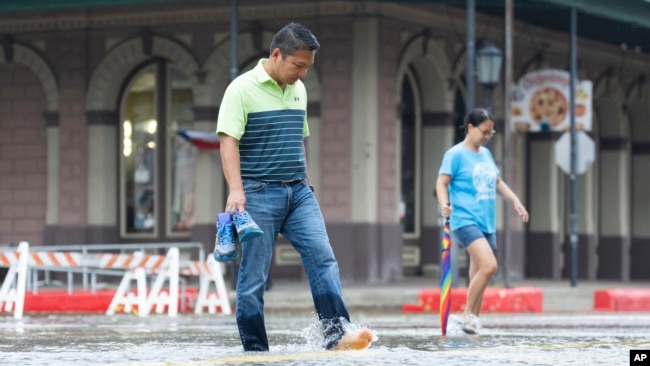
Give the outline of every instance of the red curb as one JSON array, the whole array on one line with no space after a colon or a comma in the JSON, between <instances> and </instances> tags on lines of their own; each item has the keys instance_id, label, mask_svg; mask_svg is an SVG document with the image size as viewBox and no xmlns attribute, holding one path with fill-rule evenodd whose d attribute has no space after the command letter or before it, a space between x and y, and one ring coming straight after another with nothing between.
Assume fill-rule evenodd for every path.
<instances>
[{"instance_id":1,"label":"red curb","mask_svg":"<svg viewBox=\"0 0 650 366\"><path fill-rule=\"evenodd\" d=\"M116 291L97 291L93 293L89 291L76 291L69 295L67 291L53 290L48 290L35 293L29 292L25 292L24 312L75 312L98 313L106 312Z\"/></svg>"},{"instance_id":2,"label":"red curb","mask_svg":"<svg viewBox=\"0 0 650 366\"><path fill-rule=\"evenodd\" d=\"M505 313L542 312L543 306L543 293L542 289L533 287L521 287L517 288L488 288L485 292L481 312ZM403 312L407 313L424 312L439 312L440 293L440 289L426 289L420 291L417 304L404 304L402 308ZM456 312L463 311L466 304L467 288L456 288L451 290L451 311Z\"/></svg>"},{"instance_id":3,"label":"red curb","mask_svg":"<svg viewBox=\"0 0 650 366\"><path fill-rule=\"evenodd\" d=\"M40 290L36 293L30 292L25 292L24 312L70 312L93 313L105 313L107 310L115 294L115 290L99 290L94 292L88 291L75 291L70 294L65 290ZM197 296L197 289L190 288L185 290L185 312L192 312ZM179 297L179 312L181 312L183 298Z\"/></svg>"},{"instance_id":4,"label":"red curb","mask_svg":"<svg viewBox=\"0 0 650 366\"><path fill-rule=\"evenodd\" d=\"M594 291L594 311L650 311L650 289L602 289Z\"/></svg>"}]
</instances>

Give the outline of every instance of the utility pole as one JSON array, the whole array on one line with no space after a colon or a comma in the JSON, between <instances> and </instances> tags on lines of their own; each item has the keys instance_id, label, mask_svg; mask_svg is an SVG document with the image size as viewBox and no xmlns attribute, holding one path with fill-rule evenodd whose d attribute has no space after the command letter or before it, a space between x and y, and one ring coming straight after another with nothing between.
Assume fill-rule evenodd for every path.
<instances>
[{"instance_id":1,"label":"utility pole","mask_svg":"<svg viewBox=\"0 0 650 366\"><path fill-rule=\"evenodd\" d=\"M510 128L511 124L510 116L511 104L510 96L512 92L513 66L513 61L512 43L513 35L512 31L513 15L513 0L505 0L505 64L504 87L504 117L503 158L503 177L505 182L510 182L511 177L511 163L510 154L512 147ZM509 255L509 251L511 247L511 212L510 205L507 201L504 205L503 219L504 226L503 230L504 234L504 238L502 247L498 252L502 252L499 265L503 279L503 285L507 288L511 287L508 270Z\"/></svg>"},{"instance_id":2,"label":"utility pole","mask_svg":"<svg viewBox=\"0 0 650 366\"><path fill-rule=\"evenodd\" d=\"M571 287L577 287L578 257L578 237L577 190L577 178L578 152L576 127L575 118L575 93L577 77L577 11L575 7L571 7L570 44L570 108L571 155L570 174L570 203L569 222L570 234L571 256Z\"/></svg>"}]
</instances>

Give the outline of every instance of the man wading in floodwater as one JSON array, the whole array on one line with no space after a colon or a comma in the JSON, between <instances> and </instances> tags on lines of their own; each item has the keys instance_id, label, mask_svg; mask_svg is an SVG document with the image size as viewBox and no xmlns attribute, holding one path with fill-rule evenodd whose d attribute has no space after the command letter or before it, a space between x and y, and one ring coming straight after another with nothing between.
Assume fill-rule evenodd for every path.
<instances>
[{"instance_id":1,"label":"man wading in floodwater","mask_svg":"<svg viewBox=\"0 0 650 366\"><path fill-rule=\"evenodd\" d=\"M236 294L236 318L244 351L269 351L265 327L263 298L275 242L279 233L288 239L300 255L308 278L316 311L321 322L325 341L324 347L328 349L364 349L373 341L373 333L366 328L348 333L346 327L350 320L342 295L337 262L329 242L323 217L308 176L303 139L310 134L306 118L307 96L304 84L300 81L314 62L315 55L320 46L313 34L301 24L290 23L279 31L272 39L269 58L260 60L255 68L235 79L226 89L219 111L217 130L219 135L223 171L230 189L225 210L247 211L265 234L243 242Z\"/></svg>"}]
</instances>

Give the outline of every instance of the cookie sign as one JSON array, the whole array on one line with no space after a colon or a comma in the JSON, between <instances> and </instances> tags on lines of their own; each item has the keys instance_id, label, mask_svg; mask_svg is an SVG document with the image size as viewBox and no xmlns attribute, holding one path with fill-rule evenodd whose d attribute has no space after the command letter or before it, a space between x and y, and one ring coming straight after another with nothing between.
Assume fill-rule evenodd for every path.
<instances>
[{"instance_id":1,"label":"cookie sign","mask_svg":"<svg viewBox=\"0 0 650 366\"><path fill-rule=\"evenodd\" d=\"M555 131L567 131L570 127L570 115L569 110L570 106L569 87L570 73L563 70L547 69L531 72L523 76L513 88L511 99L511 114L512 128L517 131L524 132ZM592 107L592 82L587 80L578 82L576 86L575 116L577 130L591 131Z\"/></svg>"}]
</instances>

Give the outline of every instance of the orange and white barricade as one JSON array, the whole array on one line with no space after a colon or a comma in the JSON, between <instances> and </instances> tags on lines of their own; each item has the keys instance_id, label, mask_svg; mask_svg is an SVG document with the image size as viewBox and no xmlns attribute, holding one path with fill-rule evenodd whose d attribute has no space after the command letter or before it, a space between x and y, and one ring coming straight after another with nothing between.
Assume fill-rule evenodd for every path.
<instances>
[{"instance_id":1,"label":"orange and white barricade","mask_svg":"<svg viewBox=\"0 0 650 366\"><path fill-rule=\"evenodd\" d=\"M220 263L216 262L212 255L208 255L207 261L202 262L192 262L182 268L180 274L188 276L200 275L199 290L194 310L195 314L202 314L207 307L208 313L213 314L217 313L217 309L220 309L222 314L227 315L232 314L231 306ZM216 292L210 292L210 286L214 282Z\"/></svg>"},{"instance_id":2,"label":"orange and white barricade","mask_svg":"<svg viewBox=\"0 0 650 366\"><path fill-rule=\"evenodd\" d=\"M29 254L29 267L56 268L64 268L79 267L82 259L82 253L78 252L33 252Z\"/></svg>"},{"instance_id":3,"label":"orange and white barricade","mask_svg":"<svg viewBox=\"0 0 650 366\"><path fill-rule=\"evenodd\" d=\"M136 313L142 317L148 316L152 310L159 314L166 311L171 318L178 315L180 276L199 276L200 286L194 312L200 314L207 310L211 314L219 312L230 316L232 312L221 265L209 255L207 261L185 261L181 264L179 258L179 250L176 246L169 249L167 255L151 255L140 252L128 254L99 253L93 254L77 252L29 252L29 244L22 241L16 251L0 251L0 266L10 268L0 288L0 311L13 312L16 319L22 318L28 273L28 269L33 268L43 270L61 268L92 268L124 271L124 275L106 312L107 315L113 315L117 312ZM156 276L150 291L146 288L148 275ZM136 284L135 292L130 290L134 280ZM214 283L216 291L211 291L211 283ZM164 283L168 283L168 289L163 289Z\"/></svg>"},{"instance_id":4,"label":"orange and white barricade","mask_svg":"<svg viewBox=\"0 0 650 366\"><path fill-rule=\"evenodd\" d=\"M0 252L0 263L4 266L9 266L9 270L0 290L0 306L6 311L14 311L14 318L21 318L23 313L25 292L28 268L53 269L64 268L79 267L81 262L82 254L77 252L30 252L28 243L24 241L20 243L17 251L9 252ZM11 286L15 281L15 287Z\"/></svg>"},{"instance_id":5,"label":"orange and white barricade","mask_svg":"<svg viewBox=\"0 0 650 366\"><path fill-rule=\"evenodd\" d=\"M28 263L29 261L29 244L26 242L21 242L18 247L17 251L7 252L0 252L0 263L6 266L9 265L9 270L0 289L0 311L13 312L15 319L21 319L23 315Z\"/></svg>"},{"instance_id":6,"label":"orange and white barricade","mask_svg":"<svg viewBox=\"0 0 650 366\"><path fill-rule=\"evenodd\" d=\"M165 306L170 317L175 317L178 313L179 291L179 249L174 247L169 249L167 256L168 261L168 265L158 273L146 301L146 310L148 314L154 306L157 314L164 313ZM169 286L167 292L163 291L163 284L168 281Z\"/></svg>"},{"instance_id":7,"label":"orange and white barricade","mask_svg":"<svg viewBox=\"0 0 650 366\"><path fill-rule=\"evenodd\" d=\"M122 269L126 271L106 313L108 315L114 315L118 309L130 310L136 304L137 312L140 317L145 317L149 315L152 308L156 307L157 313L162 313L166 307L168 315L172 317L176 316L178 312L179 257L178 248L170 248L166 256L156 255L148 255L143 253L123 254L99 254L99 267L105 269ZM147 296L146 274L158 275ZM135 304L133 304L133 296L130 290L132 280L137 282L137 291L135 295ZM169 289L167 293L163 294L162 287L168 279Z\"/></svg>"},{"instance_id":8,"label":"orange and white barricade","mask_svg":"<svg viewBox=\"0 0 650 366\"><path fill-rule=\"evenodd\" d=\"M107 315L114 315L116 312L121 311L125 313L137 312L139 315L142 310L146 308L146 297L147 293L146 274L144 268L136 268L131 270L126 271L110 304L106 312ZM135 295L131 290L131 281L136 281L136 290Z\"/></svg>"}]
</instances>

